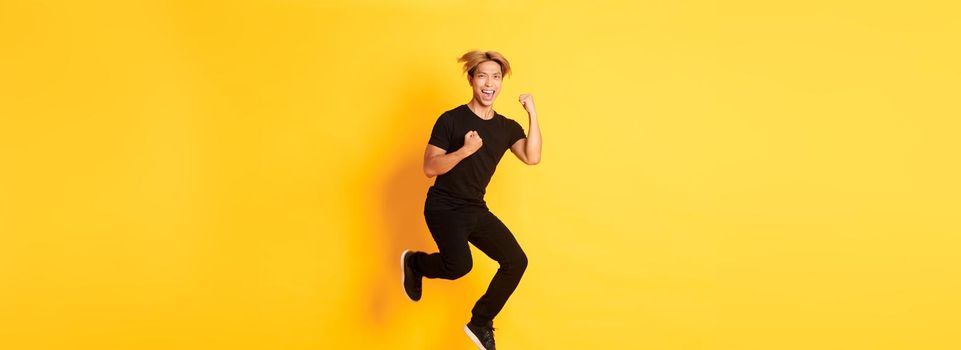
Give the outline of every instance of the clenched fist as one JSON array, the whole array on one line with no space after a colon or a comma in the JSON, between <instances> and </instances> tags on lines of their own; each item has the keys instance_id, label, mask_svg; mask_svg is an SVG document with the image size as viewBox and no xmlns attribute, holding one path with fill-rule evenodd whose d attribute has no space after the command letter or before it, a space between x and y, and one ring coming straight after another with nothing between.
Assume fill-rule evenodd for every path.
<instances>
[{"instance_id":1,"label":"clenched fist","mask_svg":"<svg viewBox=\"0 0 961 350\"><path fill-rule=\"evenodd\" d=\"M476 131L470 131L465 134L464 145L462 148L469 156L474 153L483 145L483 141L479 135Z\"/></svg>"},{"instance_id":2,"label":"clenched fist","mask_svg":"<svg viewBox=\"0 0 961 350\"><path fill-rule=\"evenodd\" d=\"M526 93L519 96L519 101L522 105L528 114L532 114L536 113L532 94Z\"/></svg>"}]
</instances>

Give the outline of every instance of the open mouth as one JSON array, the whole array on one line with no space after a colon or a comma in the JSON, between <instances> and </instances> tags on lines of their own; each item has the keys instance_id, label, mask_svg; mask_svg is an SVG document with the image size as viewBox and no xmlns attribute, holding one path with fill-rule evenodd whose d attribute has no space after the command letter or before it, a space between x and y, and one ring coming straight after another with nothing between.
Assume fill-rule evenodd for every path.
<instances>
[{"instance_id":1,"label":"open mouth","mask_svg":"<svg viewBox=\"0 0 961 350\"><path fill-rule=\"evenodd\" d=\"M492 99L493 98L494 90L481 90L482 94L488 99Z\"/></svg>"}]
</instances>

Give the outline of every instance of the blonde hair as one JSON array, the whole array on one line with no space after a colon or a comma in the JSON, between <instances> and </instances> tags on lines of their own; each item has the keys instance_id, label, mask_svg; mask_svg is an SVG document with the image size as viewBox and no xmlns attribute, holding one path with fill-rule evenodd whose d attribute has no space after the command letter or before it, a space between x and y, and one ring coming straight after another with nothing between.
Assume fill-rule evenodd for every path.
<instances>
[{"instance_id":1,"label":"blonde hair","mask_svg":"<svg viewBox=\"0 0 961 350\"><path fill-rule=\"evenodd\" d=\"M494 51L482 51L474 50L466 53L459 58L457 62L464 62L463 70L468 76L473 77L475 71L478 65L487 61L493 61L499 64L502 72L505 76L509 75L511 71L509 63L506 58L498 52Z\"/></svg>"}]
</instances>

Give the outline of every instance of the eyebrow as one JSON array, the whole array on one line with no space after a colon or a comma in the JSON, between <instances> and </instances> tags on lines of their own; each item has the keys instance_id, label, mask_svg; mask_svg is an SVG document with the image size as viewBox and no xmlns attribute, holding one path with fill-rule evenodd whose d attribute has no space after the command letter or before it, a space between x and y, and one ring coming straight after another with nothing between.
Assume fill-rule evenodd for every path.
<instances>
[{"instance_id":1,"label":"eyebrow","mask_svg":"<svg viewBox=\"0 0 961 350\"><path fill-rule=\"evenodd\" d=\"M500 72L484 72L480 71L482 72L477 72L477 74L481 74L496 75L503 74Z\"/></svg>"}]
</instances>

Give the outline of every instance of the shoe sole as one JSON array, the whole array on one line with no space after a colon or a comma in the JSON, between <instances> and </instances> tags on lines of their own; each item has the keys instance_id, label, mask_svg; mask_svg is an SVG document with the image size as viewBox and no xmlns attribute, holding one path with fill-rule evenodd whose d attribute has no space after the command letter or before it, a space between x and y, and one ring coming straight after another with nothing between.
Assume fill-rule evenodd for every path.
<instances>
[{"instance_id":1,"label":"shoe sole","mask_svg":"<svg viewBox=\"0 0 961 350\"><path fill-rule=\"evenodd\" d=\"M411 250L405 250L401 255L400 259L401 275L401 287L408 299L414 303L417 303L417 301L410 297L411 296L407 293L406 286L406 265L405 263L407 254L411 252Z\"/></svg>"},{"instance_id":2,"label":"shoe sole","mask_svg":"<svg viewBox=\"0 0 961 350\"><path fill-rule=\"evenodd\" d=\"M464 325L464 330L467 335L474 343L479 349L483 350L487 350L482 344L475 334L471 331L467 325Z\"/></svg>"}]
</instances>

